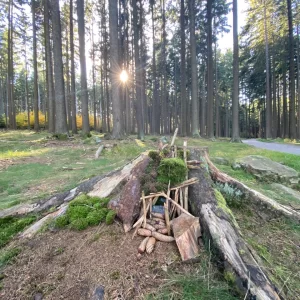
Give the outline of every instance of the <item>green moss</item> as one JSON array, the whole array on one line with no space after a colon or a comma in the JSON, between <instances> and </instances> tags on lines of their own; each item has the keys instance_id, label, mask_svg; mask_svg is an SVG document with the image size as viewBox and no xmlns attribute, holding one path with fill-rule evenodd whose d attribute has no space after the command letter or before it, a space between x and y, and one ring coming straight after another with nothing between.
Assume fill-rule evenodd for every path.
<instances>
[{"instance_id":1,"label":"green moss","mask_svg":"<svg viewBox=\"0 0 300 300\"><path fill-rule=\"evenodd\" d=\"M178 158L182 159L183 161L184 157L184 152L182 148L180 148L177 150L177 154ZM187 160L191 159L190 158L190 152L191 151L187 150Z\"/></svg>"},{"instance_id":2,"label":"green moss","mask_svg":"<svg viewBox=\"0 0 300 300\"><path fill-rule=\"evenodd\" d=\"M160 159L161 159L158 151L154 151L153 150L149 151L148 156L154 161L158 161L159 163Z\"/></svg>"},{"instance_id":3,"label":"green moss","mask_svg":"<svg viewBox=\"0 0 300 300\"><path fill-rule=\"evenodd\" d=\"M67 215L61 215L63 216L58 216L60 217L56 218L55 223L55 227L60 228L66 227L69 223L69 219Z\"/></svg>"},{"instance_id":4,"label":"green moss","mask_svg":"<svg viewBox=\"0 0 300 300\"><path fill-rule=\"evenodd\" d=\"M187 173L187 168L185 165L183 160L178 158L167 158L162 160L158 168L158 174L157 181L163 183L168 184L170 181L171 185L177 184L185 180Z\"/></svg>"},{"instance_id":5,"label":"green moss","mask_svg":"<svg viewBox=\"0 0 300 300\"><path fill-rule=\"evenodd\" d=\"M232 212L228 206L227 205L226 201L221 193L216 189L214 189L215 197L217 201L218 205L219 210L220 209L228 215L233 223L236 227L239 227Z\"/></svg>"},{"instance_id":6,"label":"green moss","mask_svg":"<svg viewBox=\"0 0 300 300\"><path fill-rule=\"evenodd\" d=\"M231 285L233 285L235 283L236 279L236 277L234 273L230 271L225 271L224 273L224 277L227 282Z\"/></svg>"},{"instance_id":7,"label":"green moss","mask_svg":"<svg viewBox=\"0 0 300 300\"><path fill-rule=\"evenodd\" d=\"M113 210L111 210L107 213L106 218L106 223L107 225L111 225L113 222L115 218L116 214L117 213Z\"/></svg>"},{"instance_id":8,"label":"green moss","mask_svg":"<svg viewBox=\"0 0 300 300\"><path fill-rule=\"evenodd\" d=\"M86 218L89 213L91 209L90 207L86 206L71 206L67 211L67 215L70 221L71 222L77 219Z\"/></svg>"},{"instance_id":9,"label":"green moss","mask_svg":"<svg viewBox=\"0 0 300 300\"><path fill-rule=\"evenodd\" d=\"M70 227L73 229L79 230L83 230L87 228L89 225L88 220L85 218L74 219L70 224Z\"/></svg>"},{"instance_id":10,"label":"green moss","mask_svg":"<svg viewBox=\"0 0 300 300\"><path fill-rule=\"evenodd\" d=\"M92 211L88 214L86 219L88 220L89 225L94 226L92 225L97 225L105 220L107 213L107 209L103 209L101 210L96 210Z\"/></svg>"}]
</instances>

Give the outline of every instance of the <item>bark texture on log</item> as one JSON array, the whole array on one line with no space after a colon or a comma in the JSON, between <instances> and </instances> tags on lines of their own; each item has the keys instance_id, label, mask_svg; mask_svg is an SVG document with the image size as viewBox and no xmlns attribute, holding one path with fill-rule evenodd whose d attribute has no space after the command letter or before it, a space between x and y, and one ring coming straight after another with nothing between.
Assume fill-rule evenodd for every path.
<instances>
[{"instance_id":1,"label":"bark texture on log","mask_svg":"<svg viewBox=\"0 0 300 300\"><path fill-rule=\"evenodd\" d=\"M271 283L266 274L262 271L242 237L237 224L228 207L218 199L216 192L212 187L213 182L210 176L207 163L198 170L191 170L189 176L199 178L199 183L191 186L189 190L189 198L191 210L194 215L200 217L201 226L204 236L212 240L213 247L217 249L224 264L224 269L233 276L238 287L246 293L247 291L254 299L263 300L280 299L275 286ZM205 152L198 149L190 149L192 159L205 161Z\"/></svg>"},{"instance_id":2,"label":"bark texture on log","mask_svg":"<svg viewBox=\"0 0 300 300\"><path fill-rule=\"evenodd\" d=\"M183 213L178 217L172 220L172 228L174 235L179 251L181 255L182 261L187 261L195 258L199 255L200 251L199 242L199 238L201 237L201 233L199 221L199 218L189 216Z\"/></svg>"},{"instance_id":3,"label":"bark texture on log","mask_svg":"<svg viewBox=\"0 0 300 300\"><path fill-rule=\"evenodd\" d=\"M140 198L141 192L141 188L140 177L144 172L150 161L150 158L146 156L132 169L131 174L128 179L128 181L122 189L116 211L117 211L117 215L122 222L123 226L125 232L129 232L131 229L134 222L138 217L140 212L141 206Z\"/></svg>"},{"instance_id":4,"label":"bark texture on log","mask_svg":"<svg viewBox=\"0 0 300 300\"><path fill-rule=\"evenodd\" d=\"M205 153L205 158L209 167L210 172L212 177L214 181L217 181L225 184L226 183L229 185L237 188L249 197L251 201L254 201L259 204L265 206L274 213L286 216L300 222L300 213L290 207L283 205L272 199L262 194L261 193L250 188L246 185L224 173L223 173L216 168L209 158L207 153Z\"/></svg>"}]
</instances>

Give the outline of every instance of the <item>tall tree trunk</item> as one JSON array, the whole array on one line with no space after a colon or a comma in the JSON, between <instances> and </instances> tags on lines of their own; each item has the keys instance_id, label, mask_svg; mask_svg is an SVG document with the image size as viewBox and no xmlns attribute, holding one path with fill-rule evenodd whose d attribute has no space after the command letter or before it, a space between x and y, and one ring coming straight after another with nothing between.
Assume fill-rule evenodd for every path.
<instances>
[{"instance_id":1,"label":"tall tree trunk","mask_svg":"<svg viewBox=\"0 0 300 300\"><path fill-rule=\"evenodd\" d=\"M289 127L288 116L287 99L287 86L286 71L284 66L283 68L283 79L282 77L283 83L283 133L282 131L284 139L289 137Z\"/></svg>"},{"instance_id":2,"label":"tall tree trunk","mask_svg":"<svg viewBox=\"0 0 300 300\"><path fill-rule=\"evenodd\" d=\"M214 0L207 0L207 54L208 52L207 71L208 75L207 82L207 117L207 134L208 138L213 139L214 139L214 116L213 105L214 107L213 98L213 91L214 87L213 80L213 64L212 41L212 2L214 2Z\"/></svg>"},{"instance_id":3,"label":"tall tree trunk","mask_svg":"<svg viewBox=\"0 0 300 300\"><path fill-rule=\"evenodd\" d=\"M39 105L38 84L38 78L37 57L37 45L35 15L36 5L35 0L32 0L32 8L31 6L32 14L32 23L33 43L33 59L34 79L34 91L33 95L34 99L34 128L35 132L40 130L39 125Z\"/></svg>"},{"instance_id":4,"label":"tall tree trunk","mask_svg":"<svg viewBox=\"0 0 300 300\"><path fill-rule=\"evenodd\" d=\"M14 5L13 0L9 0L8 15L8 41L7 45L8 60L7 67L8 65L7 80L7 111L8 121L9 123L6 122L7 126L8 127L12 129L16 129L15 109L14 94L14 78L13 57L13 30L14 32L13 25L13 9Z\"/></svg>"},{"instance_id":5,"label":"tall tree trunk","mask_svg":"<svg viewBox=\"0 0 300 300\"><path fill-rule=\"evenodd\" d=\"M152 57L152 85L153 91L152 95L153 95L152 104L152 108L151 129L151 133L154 134L158 134L159 132L159 127L156 125L159 123L158 120L158 85L156 67L156 53L155 32L155 24L154 7L155 1L153 0L149 3L151 4L152 26L152 38L153 42Z\"/></svg>"},{"instance_id":6,"label":"tall tree trunk","mask_svg":"<svg viewBox=\"0 0 300 300\"><path fill-rule=\"evenodd\" d=\"M289 39L289 72L290 82L289 86L290 92L290 108L289 112L290 118L289 117L290 136L291 140L296 138L296 129L295 108L295 72L294 51L294 47L293 26L293 18L292 13L291 0L287 0L288 16Z\"/></svg>"},{"instance_id":7,"label":"tall tree trunk","mask_svg":"<svg viewBox=\"0 0 300 300\"><path fill-rule=\"evenodd\" d=\"M190 30L190 41L191 63L191 74L192 80L191 85L192 83L191 89L192 111L192 127L191 131L193 137L200 137L199 132L199 118L198 101L197 78L197 70L196 49L195 26L195 0L189 0L189 8Z\"/></svg>"},{"instance_id":8,"label":"tall tree trunk","mask_svg":"<svg viewBox=\"0 0 300 300\"><path fill-rule=\"evenodd\" d=\"M69 35L68 28L66 25L66 56L65 54L66 60L66 65L65 69L66 77L66 106L68 125L68 129L70 130L72 129L71 122L71 101L70 79L70 75L69 60L70 62L69 53Z\"/></svg>"},{"instance_id":9,"label":"tall tree trunk","mask_svg":"<svg viewBox=\"0 0 300 300\"><path fill-rule=\"evenodd\" d=\"M110 61L111 67L110 71L111 87L112 108L113 112L113 126L112 137L116 139L120 139L124 135L122 116L121 105L120 101L119 80L119 75L120 69L119 65L118 36L118 0L109 0L109 17L110 39Z\"/></svg>"},{"instance_id":10,"label":"tall tree trunk","mask_svg":"<svg viewBox=\"0 0 300 300\"><path fill-rule=\"evenodd\" d=\"M180 68L181 82L181 135L186 137L187 133L187 107L186 86L186 57L185 26L185 5L184 7L185 1L181 0L180 18L181 34L181 64Z\"/></svg>"},{"instance_id":11,"label":"tall tree trunk","mask_svg":"<svg viewBox=\"0 0 300 300\"><path fill-rule=\"evenodd\" d=\"M142 76L140 59L139 38L139 26L141 26L141 22L138 22L137 2L138 1L134 0L132 1L133 13L133 20L134 42L134 48L135 70L135 78L136 100L136 113L138 132L138 138L142 140L144 139L144 129L143 106L143 100L141 88L141 78Z\"/></svg>"},{"instance_id":12,"label":"tall tree trunk","mask_svg":"<svg viewBox=\"0 0 300 300\"><path fill-rule=\"evenodd\" d=\"M239 116L239 57L238 34L238 7L237 0L233 0L233 36L234 42L233 65L233 90L232 113L232 137L231 141L234 142L240 142Z\"/></svg>"},{"instance_id":13,"label":"tall tree trunk","mask_svg":"<svg viewBox=\"0 0 300 300\"><path fill-rule=\"evenodd\" d=\"M25 54L24 52L25 60L25 91L26 103L27 121L27 125L28 131L30 128L30 110L29 95L28 78L28 64L27 55L26 38L24 42L24 46Z\"/></svg>"},{"instance_id":14,"label":"tall tree trunk","mask_svg":"<svg viewBox=\"0 0 300 300\"><path fill-rule=\"evenodd\" d=\"M272 98L273 104L273 115L272 134L273 138L276 138L278 129L277 126L277 106L276 87L276 79L275 60L275 53L274 48L273 46L273 50L272 69L272 77L273 89L272 87L273 93L273 100Z\"/></svg>"},{"instance_id":15,"label":"tall tree trunk","mask_svg":"<svg viewBox=\"0 0 300 300\"><path fill-rule=\"evenodd\" d=\"M200 122L201 136L204 137L207 135L206 130L206 73L207 73L205 68L204 67L203 74L202 84L201 93L201 117Z\"/></svg>"},{"instance_id":16,"label":"tall tree trunk","mask_svg":"<svg viewBox=\"0 0 300 300\"><path fill-rule=\"evenodd\" d=\"M73 0L70 0L70 5L69 9L70 9L69 13L70 25L70 54L71 74L70 73L71 81L71 98L70 96L71 104L71 125L73 134L77 134L76 110L76 96L75 75L75 60L74 55L75 57L74 50L74 35L73 14Z\"/></svg>"},{"instance_id":17,"label":"tall tree trunk","mask_svg":"<svg viewBox=\"0 0 300 300\"><path fill-rule=\"evenodd\" d=\"M269 55L269 44L268 33L267 18L267 14L266 1L264 0L264 26L265 46L265 50L266 70L266 134L265 138L267 138L267 139L272 137L272 106L271 99L270 80L270 76Z\"/></svg>"},{"instance_id":18,"label":"tall tree trunk","mask_svg":"<svg viewBox=\"0 0 300 300\"><path fill-rule=\"evenodd\" d=\"M77 13L78 23L79 45L80 58L81 84L81 94L82 116L82 133L85 134L89 134L90 132L88 102L87 78L86 69L85 45L85 31L84 8L84 0L77 0Z\"/></svg>"},{"instance_id":19,"label":"tall tree trunk","mask_svg":"<svg viewBox=\"0 0 300 300\"><path fill-rule=\"evenodd\" d=\"M299 38L300 40L299 31L299 23L297 26L297 76L297 82L298 88L297 86L298 94L298 109L297 118L298 116L297 123L298 134L297 137L299 141L300 139L300 51L299 47L300 45ZM297 7L298 9L298 6Z\"/></svg>"},{"instance_id":20,"label":"tall tree trunk","mask_svg":"<svg viewBox=\"0 0 300 300\"><path fill-rule=\"evenodd\" d=\"M163 132L164 134L168 134L168 122L167 93L167 72L166 51L166 27L165 6L165 0L162 0L162 95L161 99L162 105L162 115L163 123L162 121L163 128Z\"/></svg>"},{"instance_id":21,"label":"tall tree trunk","mask_svg":"<svg viewBox=\"0 0 300 300\"><path fill-rule=\"evenodd\" d=\"M65 101L64 76L63 70L62 55L61 25L60 16L59 4L59 0L50 0L51 9L52 15L52 24L53 34L52 32L53 40L53 50L54 70L54 74L55 82L54 86L55 90L55 134L68 134L67 121Z\"/></svg>"},{"instance_id":22,"label":"tall tree trunk","mask_svg":"<svg viewBox=\"0 0 300 300\"><path fill-rule=\"evenodd\" d=\"M52 55L50 39L50 35L49 14L49 0L44 0L44 27L45 43L46 65L46 75L47 87L48 109L48 131L51 133L55 132L54 131L55 114L54 113L54 97L53 76Z\"/></svg>"}]
</instances>

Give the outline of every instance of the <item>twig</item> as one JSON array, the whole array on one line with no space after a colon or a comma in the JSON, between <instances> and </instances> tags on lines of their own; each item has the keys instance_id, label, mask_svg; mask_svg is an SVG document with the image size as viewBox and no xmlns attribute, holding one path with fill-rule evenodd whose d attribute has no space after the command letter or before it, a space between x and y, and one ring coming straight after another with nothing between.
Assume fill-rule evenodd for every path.
<instances>
[{"instance_id":1,"label":"twig","mask_svg":"<svg viewBox=\"0 0 300 300\"><path fill-rule=\"evenodd\" d=\"M168 198L165 204L164 202L165 219L168 233L169 237L171 235L170 228L170 222L169 215L168 202Z\"/></svg>"},{"instance_id":2,"label":"twig","mask_svg":"<svg viewBox=\"0 0 300 300\"><path fill-rule=\"evenodd\" d=\"M170 201L184 213L190 216L194 216L191 214L185 209L179 205L172 199L169 197L164 193L163 192L163 197L164 197Z\"/></svg>"},{"instance_id":3,"label":"twig","mask_svg":"<svg viewBox=\"0 0 300 300\"><path fill-rule=\"evenodd\" d=\"M175 142L176 137L178 132L178 128L176 128L172 139L171 144L170 146L173 147Z\"/></svg>"},{"instance_id":4,"label":"twig","mask_svg":"<svg viewBox=\"0 0 300 300\"><path fill-rule=\"evenodd\" d=\"M143 226L144 228L146 227L146 223L147 211L149 207L148 207L146 211L146 203L145 198L144 191L142 191L143 205L143 218L144 218L143 222Z\"/></svg>"},{"instance_id":5,"label":"twig","mask_svg":"<svg viewBox=\"0 0 300 300\"><path fill-rule=\"evenodd\" d=\"M244 300L246 300L250 289L251 280L250 273L249 271L248 276L248 286L247 291L245 295Z\"/></svg>"}]
</instances>

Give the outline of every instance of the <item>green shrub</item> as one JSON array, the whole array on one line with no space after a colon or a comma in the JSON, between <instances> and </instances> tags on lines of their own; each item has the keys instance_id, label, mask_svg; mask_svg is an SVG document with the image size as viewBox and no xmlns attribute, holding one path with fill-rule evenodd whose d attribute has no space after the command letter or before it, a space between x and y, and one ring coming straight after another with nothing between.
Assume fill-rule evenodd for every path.
<instances>
[{"instance_id":1,"label":"green shrub","mask_svg":"<svg viewBox=\"0 0 300 300\"><path fill-rule=\"evenodd\" d=\"M158 168L158 178L157 178L159 182L167 184L168 184L170 181L171 185L177 184L185 180L187 173L187 168L183 160L178 158L167 158L162 160Z\"/></svg>"},{"instance_id":2,"label":"green shrub","mask_svg":"<svg viewBox=\"0 0 300 300\"><path fill-rule=\"evenodd\" d=\"M153 150L149 151L148 156L154 161L158 161L159 163L160 159L160 156L158 151L154 151Z\"/></svg>"},{"instance_id":3,"label":"green shrub","mask_svg":"<svg viewBox=\"0 0 300 300\"><path fill-rule=\"evenodd\" d=\"M111 210L107 213L106 218L106 223L107 225L111 225L113 222L115 218L116 214L117 213L113 210Z\"/></svg>"}]
</instances>

